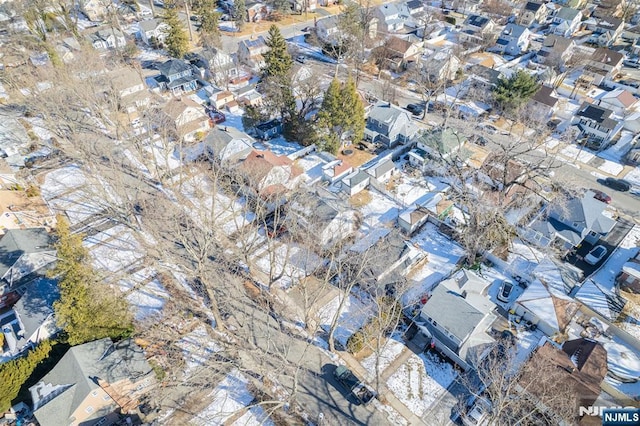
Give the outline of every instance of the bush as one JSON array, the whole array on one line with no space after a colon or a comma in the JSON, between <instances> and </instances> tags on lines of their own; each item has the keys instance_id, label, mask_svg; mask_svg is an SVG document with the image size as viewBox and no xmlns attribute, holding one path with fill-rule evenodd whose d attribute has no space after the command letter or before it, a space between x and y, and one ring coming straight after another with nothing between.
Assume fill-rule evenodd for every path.
<instances>
[{"instance_id":1,"label":"bush","mask_svg":"<svg viewBox=\"0 0 640 426\"><path fill-rule=\"evenodd\" d=\"M29 197L36 197L40 195L40 188L34 185L30 185L26 190L25 192L28 198Z\"/></svg>"},{"instance_id":2,"label":"bush","mask_svg":"<svg viewBox=\"0 0 640 426\"><path fill-rule=\"evenodd\" d=\"M22 386L29 378L39 363L46 359L52 349L52 345L50 341L42 341L36 348L32 350L24 357L10 361L0 366L0 412L3 412L10 408L13 401L18 395Z\"/></svg>"},{"instance_id":3,"label":"bush","mask_svg":"<svg viewBox=\"0 0 640 426\"><path fill-rule=\"evenodd\" d=\"M362 328L352 334L347 341L346 346L347 351L351 353L356 353L360 351L364 346L365 341L365 337Z\"/></svg>"}]
</instances>

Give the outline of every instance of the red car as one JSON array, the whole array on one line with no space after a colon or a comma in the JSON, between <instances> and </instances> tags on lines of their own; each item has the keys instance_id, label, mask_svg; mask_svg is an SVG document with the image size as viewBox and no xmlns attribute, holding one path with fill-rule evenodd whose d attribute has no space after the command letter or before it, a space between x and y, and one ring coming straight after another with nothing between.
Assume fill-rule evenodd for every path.
<instances>
[{"instance_id":1,"label":"red car","mask_svg":"<svg viewBox=\"0 0 640 426\"><path fill-rule=\"evenodd\" d=\"M605 203L609 204L611 201L611 197L605 193L601 191L593 189L592 191L594 192L594 198Z\"/></svg>"}]
</instances>

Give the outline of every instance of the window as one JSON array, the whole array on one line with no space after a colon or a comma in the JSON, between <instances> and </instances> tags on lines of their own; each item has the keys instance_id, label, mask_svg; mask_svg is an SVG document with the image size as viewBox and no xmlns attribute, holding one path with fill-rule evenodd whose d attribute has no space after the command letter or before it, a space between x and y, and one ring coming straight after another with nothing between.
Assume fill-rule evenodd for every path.
<instances>
[{"instance_id":1,"label":"window","mask_svg":"<svg viewBox=\"0 0 640 426\"><path fill-rule=\"evenodd\" d=\"M94 412L94 408L92 406L88 406L85 408L85 412L89 414L93 413Z\"/></svg>"},{"instance_id":2,"label":"window","mask_svg":"<svg viewBox=\"0 0 640 426\"><path fill-rule=\"evenodd\" d=\"M95 397L98 395L98 391L96 390L95 390L91 392L91 394L94 398Z\"/></svg>"},{"instance_id":3,"label":"window","mask_svg":"<svg viewBox=\"0 0 640 426\"><path fill-rule=\"evenodd\" d=\"M107 394L105 393L104 397L103 395L103 400L106 401L110 399L111 397Z\"/></svg>"}]
</instances>

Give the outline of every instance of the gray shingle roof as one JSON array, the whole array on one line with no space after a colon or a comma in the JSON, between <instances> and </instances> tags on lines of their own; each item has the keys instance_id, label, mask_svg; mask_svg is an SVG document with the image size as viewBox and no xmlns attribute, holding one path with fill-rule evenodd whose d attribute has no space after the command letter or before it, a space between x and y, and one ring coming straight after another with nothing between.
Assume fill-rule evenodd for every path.
<instances>
[{"instance_id":1,"label":"gray shingle roof","mask_svg":"<svg viewBox=\"0 0 640 426\"><path fill-rule=\"evenodd\" d=\"M186 71L191 70L191 66L185 62L177 59L170 59L161 64L157 66L158 71L163 75L168 77L172 75Z\"/></svg>"},{"instance_id":2,"label":"gray shingle roof","mask_svg":"<svg viewBox=\"0 0 640 426\"><path fill-rule=\"evenodd\" d=\"M0 277L3 277L5 274L23 254L35 253L54 250L52 245L53 241L45 228L32 228L28 229L8 229L0 241Z\"/></svg>"},{"instance_id":3,"label":"gray shingle roof","mask_svg":"<svg viewBox=\"0 0 640 426\"><path fill-rule=\"evenodd\" d=\"M562 19L566 21L573 21L575 18L580 12L579 10L567 7L563 7L557 12L556 17Z\"/></svg>"},{"instance_id":4,"label":"gray shingle roof","mask_svg":"<svg viewBox=\"0 0 640 426\"><path fill-rule=\"evenodd\" d=\"M67 352L54 368L35 385L30 388L31 395L34 405L34 414L41 426L56 426L70 423L70 418L74 412L91 392L99 387L96 380L101 379L111 383L127 378L135 382L152 373L151 369L144 356L142 349L129 340L124 341L114 344L110 339L106 338L73 347ZM98 418L108 413L96 411L90 418Z\"/></svg>"},{"instance_id":5,"label":"gray shingle roof","mask_svg":"<svg viewBox=\"0 0 640 426\"><path fill-rule=\"evenodd\" d=\"M391 126L401 115L409 115L409 113L394 105L389 103L383 102L378 102L371 110L369 114L370 118L379 122L384 123Z\"/></svg>"},{"instance_id":6,"label":"gray shingle roof","mask_svg":"<svg viewBox=\"0 0 640 426\"><path fill-rule=\"evenodd\" d=\"M535 12L539 10L542 5L541 3L534 2L528 1L525 6L525 10L527 10Z\"/></svg>"},{"instance_id":7,"label":"gray shingle roof","mask_svg":"<svg viewBox=\"0 0 640 426\"><path fill-rule=\"evenodd\" d=\"M449 290L444 285L438 285L433 291L429 299L422 309L422 316L430 318L462 342L473 332L480 321L484 318L484 314L469 304L461 295Z\"/></svg>"}]
</instances>

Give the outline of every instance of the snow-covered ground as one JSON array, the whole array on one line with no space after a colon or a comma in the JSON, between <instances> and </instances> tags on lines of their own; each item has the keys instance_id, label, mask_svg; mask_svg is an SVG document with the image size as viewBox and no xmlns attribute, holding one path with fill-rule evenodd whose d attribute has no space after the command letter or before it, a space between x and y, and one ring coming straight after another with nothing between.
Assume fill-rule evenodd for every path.
<instances>
[{"instance_id":1,"label":"snow-covered ground","mask_svg":"<svg viewBox=\"0 0 640 426\"><path fill-rule=\"evenodd\" d=\"M624 176L624 179L628 181L637 187L640 187L640 166L637 166L629 172Z\"/></svg>"},{"instance_id":2,"label":"snow-covered ground","mask_svg":"<svg viewBox=\"0 0 640 426\"><path fill-rule=\"evenodd\" d=\"M323 260L310 250L295 244L280 243L273 241L271 247L263 246L262 249L254 254L253 259L256 266L266 275L275 277L282 275L275 284L283 288L289 288L294 285L301 279L309 275L320 266L322 265Z\"/></svg>"},{"instance_id":3,"label":"snow-covered ground","mask_svg":"<svg viewBox=\"0 0 640 426\"><path fill-rule=\"evenodd\" d=\"M411 242L415 244L427 253L427 260L425 264L415 269L409 274L408 278L412 283L409 289L403 296L403 304L408 305L416 302L420 297L453 272L457 264L464 255L464 250L455 242L439 232L436 226L430 223L426 223L420 232L411 238Z\"/></svg>"},{"instance_id":4,"label":"snow-covered ground","mask_svg":"<svg viewBox=\"0 0 640 426\"><path fill-rule=\"evenodd\" d=\"M70 165L50 172L45 175L44 180L41 186L41 194L45 200L50 200L72 190L80 187L86 184L87 180L83 171L76 165Z\"/></svg>"},{"instance_id":5,"label":"snow-covered ground","mask_svg":"<svg viewBox=\"0 0 640 426\"><path fill-rule=\"evenodd\" d=\"M219 383L209 396L212 400L211 404L191 420L190 424L207 426L232 424L246 426L272 426L273 424L262 407L256 405L250 406L255 398L248 390L248 378L237 370L233 370ZM245 413L240 416L243 411Z\"/></svg>"},{"instance_id":6,"label":"snow-covered ground","mask_svg":"<svg viewBox=\"0 0 640 426\"><path fill-rule=\"evenodd\" d=\"M418 356L413 353L407 361L392 374L387 381L388 388L409 410L418 416L422 416L455 379L456 373L451 364L445 362L432 352Z\"/></svg>"},{"instance_id":7,"label":"snow-covered ground","mask_svg":"<svg viewBox=\"0 0 640 426\"><path fill-rule=\"evenodd\" d=\"M397 218L401 208L398 204L376 191L372 189L368 191L371 196L371 201L367 204L361 207L360 210L363 216L363 222L360 229L364 234L366 234L373 230L393 225Z\"/></svg>"},{"instance_id":8,"label":"snow-covered ground","mask_svg":"<svg viewBox=\"0 0 640 426\"><path fill-rule=\"evenodd\" d=\"M584 163L589 163L594 157L595 159L595 154L586 148L573 145L569 145L560 151L567 159L574 162L577 161Z\"/></svg>"},{"instance_id":9,"label":"snow-covered ground","mask_svg":"<svg viewBox=\"0 0 640 426\"><path fill-rule=\"evenodd\" d=\"M120 288L124 293L128 293L127 298L132 309L136 320L142 320L146 318L153 317L160 314L165 303L169 299L169 295L160 282L158 278L155 278L156 271L150 268L146 268L132 274L125 279L119 281Z\"/></svg>"},{"instance_id":10,"label":"snow-covered ground","mask_svg":"<svg viewBox=\"0 0 640 426\"><path fill-rule=\"evenodd\" d=\"M606 289L612 291L615 285L615 277L621 272L623 264L636 255L640 249L638 245L640 242L640 226L635 226L625 237L615 251L591 278L597 285Z\"/></svg>"},{"instance_id":11,"label":"snow-covered ground","mask_svg":"<svg viewBox=\"0 0 640 426\"><path fill-rule=\"evenodd\" d=\"M507 260L510 265L510 270L504 271L522 276L525 274L531 274L540 261L541 262L545 255L534 247L523 242L517 237L513 242Z\"/></svg>"},{"instance_id":12,"label":"snow-covered ground","mask_svg":"<svg viewBox=\"0 0 640 426\"><path fill-rule=\"evenodd\" d=\"M327 163L316 154L312 153L300 158L295 160L295 164L300 167L301 167L304 172L305 176L305 182L310 183L315 182L322 178L322 167Z\"/></svg>"},{"instance_id":13,"label":"snow-covered ground","mask_svg":"<svg viewBox=\"0 0 640 426\"><path fill-rule=\"evenodd\" d=\"M186 364L185 369L185 374L190 375L196 367L204 366L209 358L215 353L222 351L222 349L216 341L209 336L204 325L196 328L192 331L181 338L175 345L181 349Z\"/></svg>"},{"instance_id":14,"label":"snow-covered ground","mask_svg":"<svg viewBox=\"0 0 640 426\"><path fill-rule=\"evenodd\" d=\"M621 136L618 142L598 154L598 156L604 159L610 160L616 163L620 163L626 154L632 146L632 143L634 136L633 132L621 131Z\"/></svg>"},{"instance_id":15,"label":"snow-covered ground","mask_svg":"<svg viewBox=\"0 0 640 426\"><path fill-rule=\"evenodd\" d=\"M114 273L123 271L140 260L145 256L143 249L135 237L132 231L126 229L125 231L113 236L106 238L97 237L101 242L91 246L89 253L92 258L94 267L100 271Z\"/></svg>"},{"instance_id":16,"label":"snow-covered ground","mask_svg":"<svg viewBox=\"0 0 640 426\"><path fill-rule=\"evenodd\" d=\"M344 295L337 296L318 311L318 316L321 328L328 332L334 317L338 315L337 327L333 337L341 344L345 346L349 337L375 315L374 303L367 294L361 292L357 294L349 294L340 313L338 313L340 303Z\"/></svg>"},{"instance_id":17,"label":"snow-covered ground","mask_svg":"<svg viewBox=\"0 0 640 426\"><path fill-rule=\"evenodd\" d=\"M376 365L377 363L377 372L381 374L402 352L406 347L401 341L401 337L398 335L394 335L387 339L379 352L375 352L369 356L362 360L361 364L372 376L376 376Z\"/></svg>"}]
</instances>

